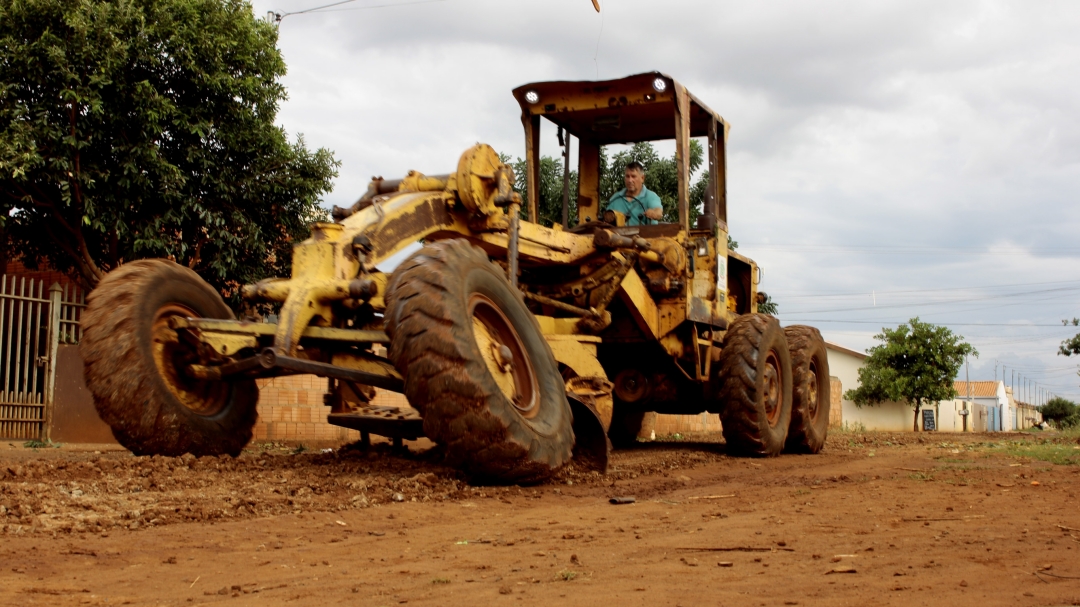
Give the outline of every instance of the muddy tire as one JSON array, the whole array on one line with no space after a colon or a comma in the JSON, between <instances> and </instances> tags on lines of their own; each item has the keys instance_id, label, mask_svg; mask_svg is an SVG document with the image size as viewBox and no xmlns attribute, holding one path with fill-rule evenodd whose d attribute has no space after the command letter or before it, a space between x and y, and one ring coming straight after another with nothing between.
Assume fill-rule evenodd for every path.
<instances>
[{"instance_id":1,"label":"muddy tire","mask_svg":"<svg viewBox=\"0 0 1080 607\"><path fill-rule=\"evenodd\" d=\"M790 354L784 333L776 319L763 314L746 314L736 318L728 329L720 359L718 376L720 397L724 405L721 417L723 432L730 454L748 456L777 456L784 447L791 416L792 396L792 378Z\"/></svg>"},{"instance_id":2,"label":"muddy tire","mask_svg":"<svg viewBox=\"0 0 1080 607\"><path fill-rule=\"evenodd\" d=\"M831 393L827 352L823 338L817 329L809 326L791 326L784 329L791 356L793 387L793 398L791 420L786 441L785 451L795 453L818 453L824 446L828 431Z\"/></svg>"},{"instance_id":3,"label":"muddy tire","mask_svg":"<svg viewBox=\"0 0 1080 607\"><path fill-rule=\"evenodd\" d=\"M572 416L559 369L534 317L525 306L522 295L511 287L502 270L490 261L484 251L461 239L430 244L411 256L394 272L387 290L386 327L391 338L389 356L405 380L405 397L423 415L425 435L444 447L448 463L460 467L476 481L490 483L532 483L544 480L570 460L574 442Z\"/></svg>"},{"instance_id":4,"label":"muddy tire","mask_svg":"<svg viewBox=\"0 0 1080 607\"><path fill-rule=\"evenodd\" d=\"M80 348L85 364L85 377L101 419L109 424L117 441L137 455L238 455L251 438L257 412L258 390L253 380L218 382L192 380L181 369L197 359L188 345L180 343L167 323L171 316L230 318L234 316L217 292L191 270L166 260L132 261L109 273L89 295L89 304L81 320L84 328Z\"/></svg>"}]
</instances>

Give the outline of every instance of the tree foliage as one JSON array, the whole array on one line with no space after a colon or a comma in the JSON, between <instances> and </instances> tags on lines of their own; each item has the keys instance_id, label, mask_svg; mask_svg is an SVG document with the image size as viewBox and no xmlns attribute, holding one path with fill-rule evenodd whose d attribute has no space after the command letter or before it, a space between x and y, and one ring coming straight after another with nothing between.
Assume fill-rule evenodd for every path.
<instances>
[{"instance_id":1,"label":"tree foliage","mask_svg":"<svg viewBox=\"0 0 1080 607\"><path fill-rule=\"evenodd\" d=\"M1065 356L1080 355L1080 333L1071 338L1063 341L1059 348L1059 354ZM1080 325L1080 319L1074 318L1071 320L1062 320L1064 326L1076 326Z\"/></svg>"},{"instance_id":2,"label":"tree foliage","mask_svg":"<svg viewBox=\"0 0 1080 607\"><path fill-rule=\"evenodd\" d=\"M309 151L301 138L292 143L274 121L285 91L279 80L287 70L276 44L276 29L254 17L250 4L239 0L0 0L0 227L7 232L0 244L9 244L29 266L44 264L75 273L91 288L106 271L136 257L169 257L196 270L221 289L287 272L292 242L306 234L308 223L324 216L317 199L330 189L337 165L328 150Z\"/></svg>"},{"instance_id":3,"label":"tree foliage","mask_svg":"<svg viewBox=\"0 0 1080 607\"><path fill-rule=\"evenodd\" d=\"M979 356L976 350L948 328L922 322L916 317L894 329L885 328L874 338L882 343L871 348L863 367L859 369L859 387L845 392L844 398L855 402L857 406L876 405L886 402L905 402L914 408L914 430L918 431L919 411L924 404L955 398L954 379L967 355Z\"/></svg>"},{"instance_id":4,"label":"tree foliage","mask_svg":"<svg viewBox=\"0 0 1080 607\"><path fill-rule=\"evenodd\" d=\"M1053 397L1044 404L1037 408L1044 420L1059 428L1071 427L1080 424L1080 409L1073 401L1060 397Z\"/></svg>"}]
</instances>

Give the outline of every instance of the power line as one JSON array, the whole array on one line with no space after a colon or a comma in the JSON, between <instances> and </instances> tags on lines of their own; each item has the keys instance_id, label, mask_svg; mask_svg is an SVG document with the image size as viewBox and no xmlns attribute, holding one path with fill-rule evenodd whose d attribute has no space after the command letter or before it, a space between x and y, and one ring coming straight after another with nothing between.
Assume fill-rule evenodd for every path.
<instances>
[{"instance_id":1,"label":"power line","mask_svg":"<svg viewBox=\"0 0 1080 607\"><path fill-rule=\"evenodd\" d=\"M402 2L349 8L332 10L323 10L334 7L358 1L356 0L339 0L341 1L331 3L302 10L283 13L279 13L272 11L268 12L267 18L279 24L285 17L296 15L318 12L334 12L363 10L430 3L447 1L445 0L415 0L407 2Z\"/></svg>"},{"instance_id":2,"label":"power line","mask_svg":"<svg viewBox=\"0 0 1080 607\"><path fill-rule=\"evenodd\" d=\"M900 321L872 320L844 320L822 319L791 319L783 318L784 323L829 323L852 324L883 324L887 325L896 324L902 324L907 322L907 320ZM1059 324L1025 324L1003 323L926 323L939 326L995 326L1020 328L1035 327L1048 327L1069 328L1075 330L1073 327Z\"/></svg>"},{"instance_id":3,"label":"power line","mask_svg":"<svg viewBox=\"0 0 1080 607\"><path fill-rule=\"evenodd\" d=\"M905 294L917 294L937 292L962 291L985 289L1000 289L1010 287L1061 285L1080 283L1080 279L1073 280L1018 283L977 286L928 289L918 289L883 291L874 289L874 293L882 295ZM809 293L805 295L787 296L781 290L773 295L782 296L788 299L806 297L816 297L865 296L869 294L864 291L852 292L829 292Z\"/></svg>"},{"instance_id":4,"label":"power line","mask_svg":"<svg viewBox=\"0 0 1080 607\"><path fill-rule=\"evenodd\" d=\"M803 244L766 244L742 243L745 248L802 252L857 252L865 254L887 254L980 255L1015 255L1019 252L1036 253L1057 253L1080 254L1080 247L1024 247L1016 246L1013 250L991 251L983 247L938 247L916 246L876 245L825 245Z\"/></svg>"}]
</instances>

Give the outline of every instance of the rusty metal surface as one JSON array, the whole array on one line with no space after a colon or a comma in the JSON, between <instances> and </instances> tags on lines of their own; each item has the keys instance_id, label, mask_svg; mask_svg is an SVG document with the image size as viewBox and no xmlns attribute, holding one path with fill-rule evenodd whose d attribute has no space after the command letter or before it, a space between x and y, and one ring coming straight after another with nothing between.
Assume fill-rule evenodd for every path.
<instances>
[{"instance_id":1,"label":"rusty metal surface","mask_svg":"<svg viewBox=\"0 0 1080 607\"><path fill-rule=\"evenodd\" d=\"M82 357L77 345L62 345L58 347L55 398L50 433L51 440L62 443L95 443L110 444L117 443L110 428L99 416L84 378Z\"/></svg>"},{"instance_id":2,"label":"rusty metal surface","mask_svg":"<svg viewBox=\"0 0 1080 607\"><path fill-rule=\"evenodd\" d=\"M414 440L424 436L423 427L423 421L418 411L408 408L363 404L348 412L330 413L327 417L327 422L331 424L381 436L399 439Z\"/></svg>"},{"instance_id":3,"label":"rusty metal surface","mask_svg":"<svg viewBox=\"0 0 1080 607\"><path fill-rule=\"evenodd\" d=\"M682 86L671 77L659 72L649 72L613 80L601 81L552 81L529 83L512 90L525 117L544 116L576 137L603 145L608 144L675 139L674 125L671 119L671 105L675 100L675 90ZM713 120L725 125L723 118L694 96L687 93L690 138L708 136L709 123ZM664 82L664 91L657 91L652 84L658 79ZM525 95L530 92L537 93L537 103L530 103Z\"/></svg>"}]
</instances>

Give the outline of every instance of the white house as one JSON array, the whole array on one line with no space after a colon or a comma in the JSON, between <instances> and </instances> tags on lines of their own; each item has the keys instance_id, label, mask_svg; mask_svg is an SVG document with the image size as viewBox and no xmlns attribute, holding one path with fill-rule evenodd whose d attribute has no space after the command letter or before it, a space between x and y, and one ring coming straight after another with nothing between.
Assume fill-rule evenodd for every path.
<instances>
[{"instance_id":1,"label":"white house","mask_svg":"<svg viewBox=\"0 0 1080 607\"><path fill-rule=\"evenodd\" d=\"M935 430L943 432L962 432L965 428L963 411L968 411L967 431L991 431L1012 430L1017 427L1015 408L1002 381L971 381L971 405L964 405L968 398L968 382L956 381L954 387L959 395L954 400L931 403L923 407L920 414L919 427L923 429L925 418L933 416ZM889 431L911 431L914 423L914 410L909 404L891 402L873 406L857 407L854 402L842 398L843 392L859 387L858 371L865 363L867 355L831 342L826 342L830 373L840 384L841 394L839 400L842 411L842 423L852 426L861 426L868 430Z\"/></svg>"},{"instance_id":2,"label":"white house","mask_svg":"<svg viewBox=\"0 0 1080 607\"><path fill-rule=\"evenodd\" d=\"M826 341L826 345L830 375L839 380L841 390L840 401L842 409L842 423L851 426L861 426L868 430L893 431L910 431L913 426L913 408L903 403L884 403L875 406L857 407L854 402L843 398L843 392L859 386L858 371L864 364L867 355L834 343Z\"/></svg>"},{"instance_id":3,"label":"white house","mask_svg":"<svg viewBox=\"0 0 1080 607\"><path fill-rule=\"evenodd\" d=\"M1003 381L974 381L970 382L956 381L953 386L957 393L956 399L963 401L969 401L987 408L988 417L986 427L986 431L1009 431L1017 429L1017 422L1014 407Z\"/></svg>"}]
</instances>

